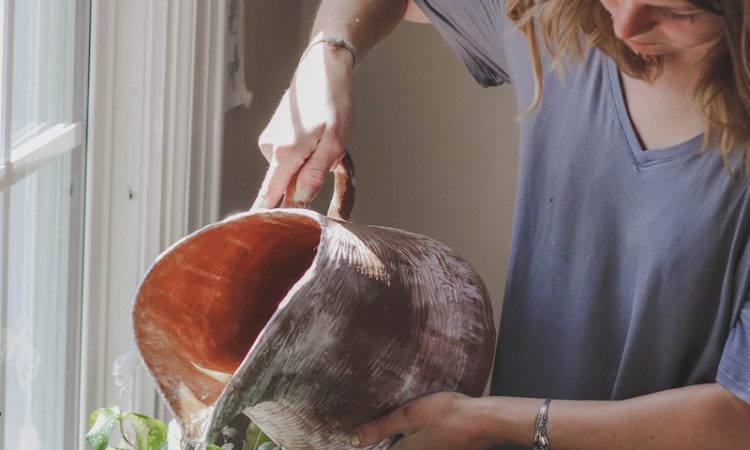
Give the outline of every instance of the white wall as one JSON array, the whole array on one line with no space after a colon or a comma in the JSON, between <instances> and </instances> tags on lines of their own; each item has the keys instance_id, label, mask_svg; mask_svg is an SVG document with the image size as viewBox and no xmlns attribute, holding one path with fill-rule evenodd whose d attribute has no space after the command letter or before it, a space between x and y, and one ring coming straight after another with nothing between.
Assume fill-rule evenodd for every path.
<instances>
[{"instance_id":1,"label":"white wall","mask_svg":"<svg viewBox=\"0 0 750 450\"><path fill-rule=\"evenodd\" d=\"M476 84L459 60L431 26L404 23L362 62L356 73L355 96L355 132L349 147L357 169L357 201L352 219L355 223L391 226L427 235L444 243L458 252L477 269L487 285L494 302L497 320L504 284L512 223L517 161L516 99L509 87L485 89ZM224 214L248 207L258 189L267 165L255 146L258 135L287 85L311 22L311 11L316 2L309 0L247 0L247 82L255 97L249 110L234 110L227 115L222 210ZM321 193L316 209L324 212L329 196L328 191Z\"/></svg>"}]
</instances>

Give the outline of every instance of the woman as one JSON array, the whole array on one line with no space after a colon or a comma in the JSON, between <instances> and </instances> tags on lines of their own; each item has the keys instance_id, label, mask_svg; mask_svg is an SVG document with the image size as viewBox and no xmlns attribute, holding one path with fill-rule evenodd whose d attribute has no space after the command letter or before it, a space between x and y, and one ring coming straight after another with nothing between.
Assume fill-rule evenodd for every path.
<instances>
[{"instance_id":1,"label":"woman","mask_svg":"<svg viewBox=\"0 0 750 450\"><path fill-rule=\"evenodd\" d=\"M341 157L351 124L351 82L353 63L395 26L401 16L433 23L456 51L479 82L487 86L510 82L527 111L522 115L518 198L510 266L490 397L476 399L446 392L427 396L352 431L352 445L365 446L399 435L397 449L485 449L504 443L503 448L576 449L711 449L750 446L750 194L746 170L750 157L750 0L452 0L378 1L324 0L315 25L316 36L301 62L289 91L259 141L271 165L255 206L274 206L287 187L296 188L297 201L310 202L331 166Z\"/></svg>"}]
</instances>

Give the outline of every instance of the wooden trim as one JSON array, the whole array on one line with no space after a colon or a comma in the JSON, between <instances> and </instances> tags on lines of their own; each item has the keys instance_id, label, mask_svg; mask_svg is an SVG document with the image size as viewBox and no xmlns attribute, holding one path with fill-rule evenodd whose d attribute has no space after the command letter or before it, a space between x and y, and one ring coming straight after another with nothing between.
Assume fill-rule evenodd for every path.
<instances>
[{"instance_id":1,"label":"wooden trim","mask_svg":"<svg viewBox=\"0 0 750 450\"><path fill-rule=\"evenodd\" d=\"M81 325L81 371L79 409L79 449L88 449L84 436L89 427L88 416L94 409L106 405L105 382L109 372L106 363L106 320L108 303L109 277L110 229L109 200L111 196L112 159L113 136L115 72L116 2L92 2L91 19L89 99L88 112L88 149L86 157L86 208L84 230L84 243L83 295Z\"/></svg>"},{"instance_id":2,"label":"wooden trim","mask_svg":"<svg viewBox=\"0 0 750 450\"><path fill-rule=\"evenodd\" d=\"M223 120L223 0L209 4L200 0L170 0L163 2L134 0L126 2L93 2L92 19L89 147L87 166L87 202L84 289L84 313L81 413L86 417L95 408L114 404L146 414L164 416L164 411L151 381L140 367L134 380L132 392L120 399L112 374L112 364L117 357L134 349L129 317L132 301L143 273L163 249L192 230L218 218Z\"/></svg>"},{"instance_id":3,"label":"wooden trim","mask_svg":"<svg viewBox=\"0 0 750 450\"><path fill-rule=\"evenodd\" d=\"M197 46L195 89L195 100L196 104L193 137L193 153L196 157L193 162L191 171L196 182L191 185L191 196L196 199L195 207L191 212L189 219L189 226L191 230L219 219L221 182L224 115L225 66L226 62L225 42L227 6L227 0L218 0L213 2L200 2L197 7L199 8L197 30L201 45Z\"/></svg>"}]
</instances>

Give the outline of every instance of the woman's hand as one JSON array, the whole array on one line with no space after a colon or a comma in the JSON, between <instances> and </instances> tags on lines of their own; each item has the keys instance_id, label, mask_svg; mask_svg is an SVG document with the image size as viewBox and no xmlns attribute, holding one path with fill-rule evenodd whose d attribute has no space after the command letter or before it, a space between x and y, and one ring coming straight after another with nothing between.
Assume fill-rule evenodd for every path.
<instances>
[{"instance_id":1,"label":"woman's hand","mask_svg":"<svg viewBox=\"0 0 750 450\"><path fill-rule=\"evenodd\" d=\"M360 426L351 433L350 442L354 447L364 447L374 445L386 439L402 436L392 448L400 450L485 450L496 444L481 435L481 425L474 403L476 399L457 393L444 392L425 396L408 403L391 413Z\"/></svg>"},{"instance_id":2,"label":"woman's hand","mask_svg":"<svg viewBox=\"0 0 750 450\"><path fill-rule=\"evenodd\" d=\"M261 134L258 143L262 153L269 162L270 166L253 207L275 207L285 192L294 198L287 199L296 204L309 204L323 185L328 173L343 156L345 147L353 123L352 86L353 57L346 49L329 47L326 43L318 43L311 48L300 63L290 87L284 95L270 122Z\"/></svg>"},{"instance_id":3,"label":"woman's hand","mask_svg":"<svg viewBox=\"0 0 750 450\"><path fill-rule=\"evenodd\" d=\"M671 389L624 400L610 401L576 400L553 400L548 411L548 435L552 448L573 448L583 450L626 450L719 449L738 448L750 441L750 405L715 382ZM387 415L360 426L351 433L350 442L355 447L371 446L390 438L403 435L392 448L402 450L485 450L501 443L530 446L535 435L537 415L544 400L538 398L498 397L473 398L453 393L438 393L415 400Z\"/></svg>"}]
</instances>

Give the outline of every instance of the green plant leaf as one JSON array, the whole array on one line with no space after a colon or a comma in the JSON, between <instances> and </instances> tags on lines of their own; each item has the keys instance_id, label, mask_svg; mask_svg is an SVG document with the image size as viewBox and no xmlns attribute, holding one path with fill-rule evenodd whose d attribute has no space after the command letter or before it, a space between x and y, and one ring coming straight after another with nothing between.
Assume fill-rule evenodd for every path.
<instances>
[{"instance_id":1,"label":"green plant leaf","mask_svg":"<svg viewBox=\"0 0 750 450\"><path fill-rule=\"evenodd\" d=\"M218 446L213 444L208 444L206 448L206 450L220 450L222 449Z\"/></svg>"},{"instance_id":2,"label":"green plant leaf","mask_svg":"<svg viewBox=\"0 0 750 450\"><path fill-rule=\"evenodd\" d=\"M268 442L272 442L271 438L261 431L259 427L255 424L251 422L249 426L247 427L245 437L245 444L242 450L255 450L259 449L261 445Z\"/></svg>"},{"instance_id":3,"label":"green plant leaf","mask_svg":"<svg viewBox=\"0 0 750 450\"><path fill-rule=\"evenodd\" d=\"M100 408L93 412L90 417L90 422L91 428L84 437L86 441L91 446L93 450L106 450L114 426L122 418L122 414L117 406L106 408Z\"/></svg>"},{"instance_id":4,"label":"green plant leaf","mask_svg":"<svg viewBox=\"0 0 750 450\"><path fill-rule=\"evenodd\" d=\"M124 413L123 418L131 423L136 433L136 442L137 450L161 450L164 446L167 440L167 428L164 422L141 414L133 413Z\"/></svg>"}]
</instances>

